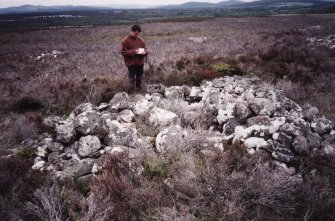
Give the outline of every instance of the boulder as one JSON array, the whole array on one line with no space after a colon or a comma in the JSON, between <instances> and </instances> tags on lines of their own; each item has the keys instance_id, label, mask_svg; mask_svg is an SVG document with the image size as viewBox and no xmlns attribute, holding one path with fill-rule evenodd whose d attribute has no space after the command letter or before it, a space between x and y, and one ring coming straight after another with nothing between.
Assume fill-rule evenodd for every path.
<instances>
[{"instance_id":1,"label":"boulder","mask_svg":"<svg viewBox=\"0 0 335 221\"><path fill-rule=\"evenodd\" d=\"M94 160L90 159L83 159L76 163L63 169L64 173L71 177L78 178L92 173L92 168L95 162Z\"/></svg>"},{"instance_id":2,"label":"boulder","mask_svg":"<svg viewBox=\"0 0 335 221\"><path fill-rule=\"evenodd\" d=\"M274 140L277 140L282 144L288 147L290 147L292 145L293 139L292 137L287 134L283 132L279 132L278 135L277 139Z\"/></svg>"},{"instance_id":3,"label":"boulder","mask_svg":"<svg viewBox=\"0 0 335 221\"><path fill-rule=\"evenodd\" d=\"M32 169L37 170L39 170L43 168L45 164L45 161L39 161L35 163L32 167Z\"/></svg>"},{"instance_id":4,"label":"boulder","mask_svg":"<svg viewBox=\"0 0 335 221\"><path fill-rule=\"evenodd\" d=\"M282 145L278 145L275 151L273 152L272 153L272 157L279 161L284 163L288 163L292 162L295 158L294 153L289 149L286 146Z\"/></svg>"},{"instance_id":5,"label":"boulder","mask_svg":"<svg viewBox=\"0 0 335 221\"><path fill-rule=\"evenodd\" d=\"M163 153L171 149L175 149L182 148L185 144L185 139L188 135L188 134L180 125L176 125L163 129L156 137L156 148L158 152Z\"/></svg>"},{"instance_id":6,"label":"boulder","mask_svg":"<svg viewBox=\"0 0 335 221\"><path fill-rule=\"evenodd\" d=\"M200 87L197 87L193 86L190 91L189 95L189 99L192 101L200 101L202 98L202 94L203 92Z\"/></svg>"},{"instance_id":7,"label":"boulder","mask_svg":"<svg viewBox=\"0 0 335 221\"><path fill-rule=\"evenodd\" d=\"M43 121L43 126L49 129L55 129L58 123L64 120L62 117L56 116L50 116L46 117Z\"/></svg>"},{"instance_id":8,"label":"boulder","mask_svg":"<svg viewBox=\"0 0 335 221\"><path fill-rule=\"evenodd\" d=\"M162 84L151 84L147 86L147 93L151 94L155 93L164 94L165 90L165 86Z\"/></svg>"},{"instance_id":9,"label":"boulder","mask_svg":"<svg viewBox=\"0 0 335 221\"><path fill-rule=\"evenodd\" d=\"M155 107L151 110L150 114L149 119L150 124L154 126L158 126L159 128L163 128L178 124L179 126L181 123L181 122L178 116L174 113L170 111L165 110L157 107Z\"/></svg>"},{"instance_id":10,"label":"boulder","mask_svg":"<svg viewBox=\"0 0 335 221\"><path fill-rule=\"evenodd\" d=\"M258 149L268 145L268 144L265 140L264 138L256 137L251 137L247 138L244 142L244 144L247 148L251 149L250 148Z\"/></svg>"},{"instance_id":11,"label":"boulder","mask_svg":"<svg viewBox=\"0 0 335 221\"><path fill-rule=\"evenodd\" d=\"M177 100L183 100L184 98L184 88L180 86L171 86L173 87L165 88L164 94L167 99L172 100L176 99Z\"/></svg>"},{"instance_id":12,"label":"boulder","mask_svg":"<svg viewBox=\"0 0 335 221\"><path fill-rule=\"evenodd\" d=\"M52 151L53 152L62 152L64 149L64 145L60 144L62 143L52 142L47 142L47 146L48 150Z\"/></svg>"},{"instance_id":13,"label":"boulder","mask_svg":"<svg viewBox=\"0 0 335 221\"><path fill-rule=\"evenodd\" d=\"M236 118L231 118L233 119L229 119L228 122L226 122L223 126L223 133L226 135L230 135L234 133L235 131L236 126L240 124L239 123Z\"/></svg>"},{"instance_id":14,"label":"boulder","mask_svg":"<svg viewBox=\"0 0 335 221\"><path fill-rule=\"evenodd\" d=\"M129 100L128 99L128 93L124 92L120 92L114 95L114 96L109 102L110 105L113 106L119 107L120 103L123 101Z\"/></svg>"},{"instance_id":15,"label":"boulder","mask_svg":"<svg viewBox=\"0 0 335 221\"><path fill-rule=\"evenodd\" d=\"M86 157L91 154L97 151L101 148L101 144L99 138L96 136L95 136L87 135L89 136L81 137L78 144L78 154L82 157Z\"/></svg>"},{"instance_id":16,"label":"boulder","mask_svg":"<svg viewBox=\"0 0 335 221\"><path fill-rule=\"evenodd\" d=\"M104 122L101 117L99 112L95 111L87 111L89 112L84 112L75 117L74 122L75 129L79 134L84 135L95 135L99 137L99 138L103 138L108 132L106 126L105 128Z\"/></svg>"},{"instance_id":17,"label":"boulder","mask_svg":"<svg viewBox=\"0 0 335 221\"><path fill-rule=\"evenodd\" d=\"M248 104L249 103L251 109L258 115L268 116L272 116L275 112L280 106L278 102L271 101L270 99L264 98L256 98L258 97L248 100Z\"/></svg>"},{"instance_id":18,"label":"boulder","mask_svg":"<svg viewBox=\"0 0 335 221\"><path fill-rule=\"evenodd\" d=\"M137 115L143 115L149 112L153 105L153 103L148 101L148 100L144 98L139 101L135 102L134 106L132 108L133 113L135 113ZM152 98L153 100L153 95Z\"/></svg>"},{"instance_id":19,"label":"boulder","mask_svg":"<svg viewBox=\"0 0 335 221\"><path fill-rule=\"evenodd\" d=\"M104 144L105 144L112 147L112 146L119 145L134 148L138 147L138 140L139 136L137 131L135 128L131 128L130 126L130 128L118 130L114 132L110 132L104 139Z\"/></svg>"},{"instance_id":20,"label":"boulder","mask_svg":"<svg viewBox=\"0 0 335 221\"><path fill-rule=\"evenodd\" d=\"M73 113L74 111L75 116L76 116L84 112L96 110L97 110L99 109L92 104L90 103L83 103L79 105L74 109Z\"/></svg>"},{"instance_id":21,"label":"boulder","mask_svg":"<svg viewBox=\"0 0 335 221\"><path fill-rule=\"evenodd\" d=\"M285 133L292 136L298 136L303 134L303 131L298 127L290 123L285 123L285 124L281 126L280 130Z\"/></svg>"},{"instance_id":22,"label":"boulder","mask_svg":"<svg viewBox=\"0 0 335 221\"><path fill-rule=\"evenodd\" d=\"M132 122L133 119L135 115L134 114L131 110L124 110L120 112L119 115L122 121L129 123Z\"/></svg>"},{"instance_id":23,"label":"boulder","mask_svg":"<svg viewBox=\"0 0 335 221\"><path fill-rule=\"evenodd\" d=\"M323 118L318 118L311 123L311 127L313 131L321 135L325 134L330 132L334 126L334 125L330 120Z\"/></svg>"},{"instance_id":24,"label":"boulder","mask_svg":"<svg viewBox=\"0 0 335 221\"><path fill-rule=\"evenodd\" d=\"M304 114L306 119L310 122L312 122L319 114L319 112L317 108L316 107L308 106L305 111Z\"/></svg>"},{"instance_id":25,"label":"boulder","mask_svg":"<svg viewBox=\"0 0 335 221\"><path fill-rule=\"evenodd\" d=\"M313 149L316 148L320 148L322 139L319 135L318 133L314 133L310 132L306 134L306 138L308 142L308 146Z\"/></svg>"},{"instance_id":26,"label":"boulder","mask_svg":"<svg viewBox=\"0 0 335 221\"><path fill-rule=\"evenodd\" d=\"M247 119L251 116L251 112L248 106L248 104L247 102L243 102L239 101L240 102L236 102L235 109L235 116L238 122L243 123L245 123Z\"/></svg>"},{"instance_id":27,"label":"boulder","mask_svg":"<svg viewBox=\"0 0 335 221\"><path fill-rule=\"evenodd\" d=\"M72 120L66 120L58 123L56 127L56 140L59 142L65 143L67 144L72 142L75 140L76 134L75 128Z\"/></svg>"},{"instance_id":28,"label":"boulder","mask_svg":"<svg viewBox=\"0 0 335 221\"><path fill-rule=\"evenodd\" d=\"M225 109L221 109L221 107L218 111L218 113L217 120L220 125L221 124L225 123L230 119L234 118L235 108L235 103L227 103Z\"/></svg>"},{"instance_id":29,"label":"boulder","mask_svg":"<svg viewBox=\"0 0 335 221\"><path fill-rule=\"evenodd\" d=\"M298 137L295 137L293 142L292 145L295 151L299 154L308 154L309 150L309 146L308 141L305 137L301 136L296 136Z\"/></svg>"},{"instance_id":30,"label":"boulder","mask_svg":"<svg viewBox=\"0 0 335 221\"><path fill-rule=\"evenodd\" d=\"M269 133L272 134L276 133L279 130L281 126L285 124L286 120L286 118L284 117L273 117L275 118L271 118L270 122L267 124L269 128Z\"/></svg>"}]
</instances>

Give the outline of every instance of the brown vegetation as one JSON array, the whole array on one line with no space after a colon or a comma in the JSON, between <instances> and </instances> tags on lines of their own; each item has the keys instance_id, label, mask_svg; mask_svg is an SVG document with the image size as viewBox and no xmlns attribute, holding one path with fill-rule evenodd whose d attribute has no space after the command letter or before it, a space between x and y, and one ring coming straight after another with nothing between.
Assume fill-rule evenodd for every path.
<instances>
[{"instance_id":1,"label":"brown vegetation","mask_svg":"<svg viewBox=\"0 0 335 221\"><path fill-rule=\"evenodd\" d=\"M46 185L42 174L29 171L33 162L29 150L14 158L0 158L0 220L17 220L24 217L27 221L33 207L37 212L30 220L48 219L97 220L332 220L335 216L334 165L332 156L315 155L297 162L301 177L293 176L273 165L261 153L252 156L245 154L244 148L236 144L226 148L224 152L209 156L202 155L195 139L187 145L161 156L149 150L136 160L132 159L126 154L117 157L109 156L104 163L105 170L95 178L90 188L92 194L89 198L71 180L68 184L60 183L60 187ZM335 50L324 47L311 46L306 39L310 37L326 37L333 34L335 27L334 17L300 16L257 17L243 18L223 18L200 21L150 23L142 24L143 34L150 51L148 63L145 67L145 84L161 82L166 85L197 85L204 79L209 79L228 74L236 74L259 77L263 80L273 83L289 97L301 104L311 103L330 119L334 120L335 86ZM40 125L44 115L51 114L64 115L81 102L108 102L116 92L126 90L127 72L119 51L120 41L128 31L129 26L83 27L82 28L0 33L0 152L13 148L25 138L33 137L43 131ZM189 37L207 37L206 41L199 43L192 42ZM62 52L56 56L37 57L54 50ZM46 198L55 203L48 208L40 206ZM148 130L142 129L149 135L158 133L157 129ZM23 209L26 201L35 203ZM46 211L51 211L50 217L42 217ZM319 29L305 28L320 25Z\"/></svg>"}]
</instances>

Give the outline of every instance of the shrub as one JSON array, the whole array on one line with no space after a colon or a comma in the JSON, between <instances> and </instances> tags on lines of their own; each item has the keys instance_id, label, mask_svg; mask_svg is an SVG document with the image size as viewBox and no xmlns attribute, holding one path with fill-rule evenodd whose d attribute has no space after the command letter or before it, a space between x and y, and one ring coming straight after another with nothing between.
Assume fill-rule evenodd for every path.
<instances>
[{"instance_id":1,"label":"shrub","mask_svg":"<svg viewBox=\"0 0 335 221\"><path fill-rule=\"evenodd\" d=\"M93 220L102 216L107 218L103 220L128 220L141 219L146 213L150 213L151 209L160 204L164 204L164 198L160 198L161 194L158 194L162 191L159 184L147 182L147 180L143 177L139 176L137 171L139 164L135 161L130 159L127 154L123 154L119 155L115 155L109 156L105 159L104 170L93 182L91 189L92 189L92 198L90 204L94 207L94 211L89 209L90 212L85 214L85 216Z\"/></svg>"},{"instance_id":2,"label":"shrub","mask_svg":"<svg viewBox=\"0 0 335 221\"><path fill-rule=\"evenodd\" d=\"M34 148L23 148L18 154L20 157L25 158L33 158L36 154L36 149Z\"/></svg>"},{"instance_id":3,"label":"shrub","mask_svg":"<svg viewBox=\"0 0 335 221\"><path fill-rule=\"evenodd\" d=\"M39 189L34 192L34 196L36 199L35 203L30 202L26 203L25 207L28 212L35 215L39 218L44 221L54 220L56 221L60 221L64 220L64 214L66 210L66 205L63 199L62 198L60 188L56 185L55 184L49 187L43 187Z\"/></svg>"},{"instance_id":4,"label":"shrub","mask_svg":"<svg viewBox=\"0 0 335 221\"><path fill-rule=\"evenodd\" d=\"M32 196L36 189L43 185L44 185L47 176L41 172L35 171L31 171L31 167L33 163L31 158L10 157L12 158L4 158L0 159L0 167L2 168L0 172L0 202L1 214L2 220L18 220L23 219L30 220L34 220L34 216L29 218L24 210L24 202L32 200L34 196Z\"/></svg>"},{"instance_id":5,"label":"shrub","mask_svg":"<svg viewBox=\"0 0 335 221\"><path fill-rule=\"evenodd\" d=\"M231 76L237 73L236 69L229 64L222 62L214 64L210 67L212 67L212 69L218 72Z\"/></svg>"}]
</instances>

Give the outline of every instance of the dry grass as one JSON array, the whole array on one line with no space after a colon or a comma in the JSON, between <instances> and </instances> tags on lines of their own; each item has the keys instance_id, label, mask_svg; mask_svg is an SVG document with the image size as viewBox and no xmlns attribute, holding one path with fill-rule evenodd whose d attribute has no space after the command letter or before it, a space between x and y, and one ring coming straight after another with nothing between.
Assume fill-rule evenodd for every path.
<instances>
[{"instance_id":1,"label":"dry grass","mask_svg":"<svg viewBox=\"0 0 335 221\"><path fill-rule=\"evenodd\" d=\"M202 137L211 134L204 128L197 128L199 123L191 125L200 133L190 133L191 137L179 143L184 145L160 155L148 149L141 158L131 161L127 155L105 159L106 170L96 178L91 187L93 195L88 200L74 186L63 184L68 194L61 196L60 201L65 200L68 205L63 215L67 218L89 220L294 220L332 220L334 216L334 167L332 158L316 155L309 159L302 159L297 169L301 176L291 176L269 163L263 155L247 156L240 145L225 146L225 151L206 156L200 154ZM197 85L204 79L209 79L228 73L221 73L214 69L224 63L228 64L240 74L258 77L274 84L290 97L301 104L308 102L318 107L321 113L334 120L335 50L319 47L310 47L306 39L310 37L326 37L333 34L335 23L333 17L303 15L299 16L257 17L243 18L248 22L239 22L240 18L221 18L203 21L151 23L142 24L143 34L150 51L148 64L145 68L145 84L158 82L168 85ZM129 30L128 26L113 26L0 33L0 150L14 147L25 138L32 137L41 132L40 124L44 113L65 114L79 103L86 102L98 103L109 100L116 92L126 90L127 74L119 49L121 40ZM25 201L33 201L33 193L42 185L28 170L33 162L19 158L0 160L1 167L0 180L0 207L5 220L24 218L27 212L20 209ZM37 56L56 50L62 53L55 58L49 56L42 60L36 60ZM207 37L206 41L199 43L192 42L189 37ZM302 31L306 27L320 25L321 29ZM145 135L156 135L159 131L151 130ZM166 109L178 109L172 105ZM137 168L144 168L141 174ZM311 173L316 168L317 174Z\"/></svg>"}]
</instances>

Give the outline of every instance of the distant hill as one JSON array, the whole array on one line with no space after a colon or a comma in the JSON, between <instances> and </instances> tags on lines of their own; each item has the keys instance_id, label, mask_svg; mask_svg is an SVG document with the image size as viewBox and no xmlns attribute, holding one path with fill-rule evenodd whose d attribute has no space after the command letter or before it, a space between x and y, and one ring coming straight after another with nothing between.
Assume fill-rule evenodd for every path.
<instances>
[{"instance_id":1,"label":"distant hill","mask_svg":"<svg viewBox=\"0 0 335 221\"><path fill-rule=\"evenodd\" d=\"M199 2L189 2L181 4L175 5L169 5L161 7L158 8L162 9L195 9L214 8L218 8L235 5L239 5L244 3L243 1L233 0L227 0L229 1L224 1L217 3Z\"/></svg>"},{"instance_id":2,"label":"distant hill","mask_svg":"<svg viewBox=\"0 0 335 221\"><path fill-rule=\"evenodd\" d=\"M274 6L272 7L281 6L299 6L318 5L324 5L335 4L335 2L333 1L313 0L258 0L260 1L249 2L245 2L239 6L244 7L269 7Z\"/></svg>"},{"instance_id":3,"label":"distant hill","mask_svg":"<svg viewBox=\"0 0 335 221\"><path fill-rule=\"evenodd\" d=\"M0 14L27 13L52 12L82 11L98 11L103 10L126 9L142 9L146 8L159 9L190 9L223 8L270 8L283 7L310 6L335 5L335 0L269 0L262 0L251 2L245 2L237 0L228 0L226 1L222 1L218 3L200 2L188 2L183 4L173 5L159 6L133 5L124 5L118 4L99 6L75 6L71 5L53 6L46 6L24 5L16 7L0 8Z\"/></svg>"},{"instance_id":4,"label":"distant hill","mask_svg":"<svg viewBox=\"0 0 335 221\"><path fill-rule=\"evenodd\" d=\"M67 5L57 6L44 6L26 5L21 5L23 6L4 8L0 9L0 14L22 13L26 13L45 12L56 12L75 11L91 11L107 9L107 7L100 7L80 6Z\"/></svg>"}]
</instances>

